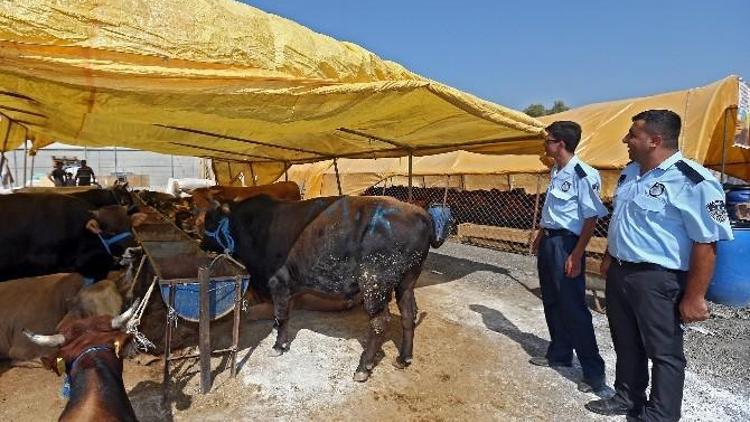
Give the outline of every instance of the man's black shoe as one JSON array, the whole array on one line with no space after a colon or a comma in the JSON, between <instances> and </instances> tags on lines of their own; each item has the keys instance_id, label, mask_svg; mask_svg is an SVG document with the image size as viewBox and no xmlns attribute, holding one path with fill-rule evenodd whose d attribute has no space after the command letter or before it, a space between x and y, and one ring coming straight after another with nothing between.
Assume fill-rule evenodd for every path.
<instances>
[{"instance_id":1,"label":"man's black shoe","mask_svg":"<svg viewBox=\"0 0 750 422\"><path fill-rule=\"evenodd\" d=\"M630 413L631 407L614 398L597 400L585 404L585 408L591 412L607 416L611 416L626 415Z\"/></svg>"},{"instance_id":2,"label":"man's black shoe","mask_svg":"<svg viewBox=\"0 0 750 422\"><path fill-rule=\"evenodd\" d=\"M545 357L532 357L529 361L532 365L544 367L569 367L573 365L570 363L555 362L551 362Z\"/></svg>"},{"instance_id":3,"label":"man's black shoe","mask_svg":"<svg viewBox=\"0 0 750 422\"><path fill-rule=\"evenodd\" d=\"M583 379L577 383L577 388L580 392L587 393L595 393L600 391L606 388L606 384L604 379L595 380L591 380Z\"/></svg>"}]
</instances>

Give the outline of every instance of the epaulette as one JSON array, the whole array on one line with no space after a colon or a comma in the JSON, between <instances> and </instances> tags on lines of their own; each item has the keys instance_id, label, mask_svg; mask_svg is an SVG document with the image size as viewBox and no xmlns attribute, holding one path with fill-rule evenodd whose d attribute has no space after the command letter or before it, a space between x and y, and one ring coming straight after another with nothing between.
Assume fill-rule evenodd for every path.
<instances>
[{"instance_id":1,"label":"epaulette","mask_svg":"<svg viewBox=\"0 0 750 422\"><path fill-rule=\"evenodd\" d=\"M675 161L675 165L681 173L695 184L698 184L704 181L706 179L700 173L685 162L681 160Z\"/></svg>"},{"instance_id":2,"label":"epaulette","mask_svg":"<svg viewBox=\"0 0 750 422\"><path fill-rule=\"evenodd\" d=\"M585 178L587 175L586 171L583 168L580 164L576 164L574 168L575 171L579 178Z\"/></svg>"}]
</instances>

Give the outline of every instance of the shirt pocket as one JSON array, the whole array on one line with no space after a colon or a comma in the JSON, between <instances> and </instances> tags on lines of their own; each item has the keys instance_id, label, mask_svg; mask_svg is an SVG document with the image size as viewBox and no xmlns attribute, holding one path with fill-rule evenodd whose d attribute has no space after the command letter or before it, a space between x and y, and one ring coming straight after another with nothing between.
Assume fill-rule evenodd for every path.
<instances>
[{"instance_id":1,"label":"shirt pocket","mask_svg":"<svg viewBox=\"0 0 750 422\"><path fill-rule=\"evenodd\" d=\"M555 187L551 189L550 194L557 199L561 201L567 201L575 197L575 194L570 192L571 191L566 192L557 187Z\"/></svg>"},{"instance_id":2,"label":"shirt pocket","mask_svg":"<svg viewBox=\"0 0 750 422\"><path fill-rule=\"evenodd\" d=\"M663 214L667 203L663 200L647 195L638 195L632 200L637 206L640 211L646 214Z\"/></svg>"}]
</instances>

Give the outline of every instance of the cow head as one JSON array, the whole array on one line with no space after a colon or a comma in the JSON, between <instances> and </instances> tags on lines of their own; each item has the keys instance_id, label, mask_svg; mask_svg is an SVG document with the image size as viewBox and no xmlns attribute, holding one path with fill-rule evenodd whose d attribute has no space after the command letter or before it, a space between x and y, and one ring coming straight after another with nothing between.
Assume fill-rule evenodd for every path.
<instances>
[{"instance_id":1,"label":"cow head","mask_svg":"<svg viewBox=\"0 0 750 422\"><path fill-rule=\"evenodd\" d=\"M58 347L57 353L49 357L42 358L43 364L60 375L66 371L70 371L77 358L94 347L111 348L122 369L122 357L134 355L137 351L131 343L132 336L122 330L133 315L140 301L136 300L134 304L123 313L115 317L107 316L100 316L64 321L58 325L57 333L52 335L44 335L33 333L25 329L23 331L30 341L38 345L46 347Z\"/></svg>"},{"instance_id":2,"label":"cow head","mask_svg":"<svg viewBox=\"0 0 750 422\"><path fill-rule=\"evenodd\" d=\"M231 206L227 203L220 203L214 200L211 205L211 209L205 213L203 228L200 233L202 237L201 248L208 251L212 251L221 253L227 250L233 250L234 241L229 231L229 216L231 213Z\"/></svg>"},{"instance_id":3,"label":"cow head","mask_svg":"<svg viewBox=\"0 0 750 422\"><path fill-rule=\"evenodd\" d=\"M127 206L129 207L134 205L134 201L132 197L132 193L127 181L123 183L119 181L115 181L113 186L110 189L114 198L119 205Z\"/></svg>"},{"instance_id":4,"label":"cow head","mask_svg":"<svg viewBox=\"0 0 750 422\"><path fill-rule=\"evenodd\" d=\"M97 210L92 211L93 217L86 224L86 229L95 234L104 234L113 235L130 231L131 227L136 227L143 223L147 218L147 214L137 212L131 213L128 207L115 205L102 207Z\"/></svg>"},{"instance_id":5,"label":"cow head","mask_svg":"<svg viewBox=\"0 0 750 422\"><path fill-rule=\"evenodd\" d=\"M66 301L67 312L58 325L61 326L65 325L70 321L96 316L117 314L122 309L124 293L121 289L120 282L116 281L120 279L120 274L116 274L113 271L108 278L97 282L89 286L84 287L74 296ZM128 288L128 286L123 286L122 289Z\"/></svg>"},{"instance_id":6,"label":"cow head","mask_svg":"<svg viewBox=\"0 0 750 422\"><path fill-rule=\"evenodd\" d=\"M208 211L215 208L214 203L216 202L216 198L223 190L219 187L212 187L208 188L198 188L191 191L194 213L196 214L195 225L196 229L200 232L202 232L205 224L206 215Z\"/></svg>"}]
</instances>

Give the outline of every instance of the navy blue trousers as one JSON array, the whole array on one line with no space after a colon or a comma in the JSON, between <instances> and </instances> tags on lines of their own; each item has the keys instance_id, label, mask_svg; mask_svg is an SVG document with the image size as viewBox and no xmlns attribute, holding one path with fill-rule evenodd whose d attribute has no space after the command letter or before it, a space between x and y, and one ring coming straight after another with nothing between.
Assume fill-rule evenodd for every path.
<instances>
[{"instance_id":1,"label":"navy blue trousers","mask_svg":"<svg viewBox=\"0 0 750 422\"><path fill-rule=\"evenodd\" d=\"M539 276L545 316L551 339L546 356L550 362L565 365L571 364L574 349L582 367L584 378L590 381L603 381L605 376L604 371L604 362L600 355L594 332L591 313L586 304L585 297L585 257L581 259L581 275L574 278L566 277L564 269L565 262L577 243L579 237L571 233L559 235L543 235L539 248L537 265Z\"/></svg>"}]
</instances>

